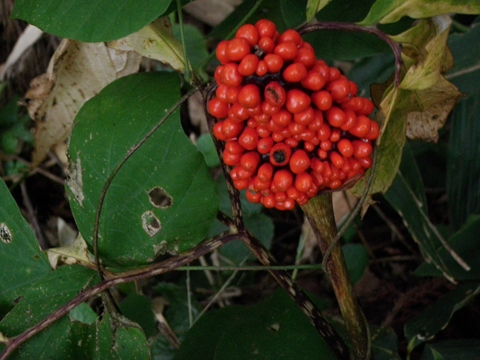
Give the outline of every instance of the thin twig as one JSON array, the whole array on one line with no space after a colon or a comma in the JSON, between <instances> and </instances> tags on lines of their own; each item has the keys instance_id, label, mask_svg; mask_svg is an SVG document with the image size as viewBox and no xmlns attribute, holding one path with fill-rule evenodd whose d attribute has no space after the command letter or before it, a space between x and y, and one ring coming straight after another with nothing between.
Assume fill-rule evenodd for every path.
<instances>
[{"instance_id":1,"label":"thin twig","mask_svg":"<svg viewBox=\"0 0 480 360\"><path fill-rule=\"evenodd\" d=\"M24 205L27 210L30 222L34 230L40 246L43 250L48 249L49 245L46 240L41 229L34 209L29 197L27 187L24 180L20 185L23 201Z\"/></svg>"}]
</instances>

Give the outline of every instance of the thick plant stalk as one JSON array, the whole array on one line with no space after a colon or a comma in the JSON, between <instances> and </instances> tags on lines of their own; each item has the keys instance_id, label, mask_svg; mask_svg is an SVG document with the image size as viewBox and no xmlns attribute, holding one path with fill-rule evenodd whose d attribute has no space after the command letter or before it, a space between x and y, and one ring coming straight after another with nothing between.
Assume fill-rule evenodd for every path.
<instances>
[{"instance_id":1,"label":"thick plant stalk","mask_svg":"<svg viewBox=\"0 0 480 360\"><path fill-rule=\"evenodd\" d=\"M326 193L311 199L306 205L301 206L308 219L314 232L323 255L325 255L332 244L332 247L326 265L326 270L330 276L333 288L351 341L352 349L352 353L356 359L370 359L370 341L368 327L364 316L353 293L353 288L348 273L344 257L341 248L339 244L334 244L336 238L337 230L333 212L332 193Z\"/></svg>"}]
</instances>

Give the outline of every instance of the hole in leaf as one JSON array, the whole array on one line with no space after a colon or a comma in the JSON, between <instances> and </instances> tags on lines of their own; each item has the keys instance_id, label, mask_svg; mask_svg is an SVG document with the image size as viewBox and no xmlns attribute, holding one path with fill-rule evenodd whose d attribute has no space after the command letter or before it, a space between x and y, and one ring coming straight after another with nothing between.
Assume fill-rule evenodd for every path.
<instances>
[{"instance_id":1,"label":"hole in leaf","mask_svg":"<svg viewBox=\"0 0 480 360\"><path fill-rule=\"evenodd\" d=\"M142 227L149 236L152 237L158 233L161 229L161 224L159 220L152 211L147 211L143 213L141 217L142 221Z\"/></svg>"},{"instance_id":2,"label":"hole in leaf","mask_svg":"<svg viewBox=\"0 0 480 360\"><path fill-rule=\"evenodd\" d=\"M3 243L8 244L12 241L12 236L11 232L5 223L1 223L0 226L0 239Z\"/></svg>"},{"instance_id":3,"label":"hole in leaf","mask_svg":"<svg viewBox=\"0 0 480 360\"><path fill-rule=\"evenodd\" d=\"M151 189L148 194L149 198L150 201L153 206L164 209L168 208L172 205L173 201L173 200L172 196L167 193L163 188L159 187L154 187L156 188Z\"/></svg>"}]
</instances>

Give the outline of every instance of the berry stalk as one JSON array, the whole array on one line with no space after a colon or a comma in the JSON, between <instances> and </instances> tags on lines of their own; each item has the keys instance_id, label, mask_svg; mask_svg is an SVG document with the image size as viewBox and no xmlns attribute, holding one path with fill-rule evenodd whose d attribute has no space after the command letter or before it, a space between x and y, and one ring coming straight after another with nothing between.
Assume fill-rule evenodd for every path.
<instances>
[{"instance_id":1,"label":"berry stalk","mask_svg":"<svg viewBox=\"0 0 480 360\"><path fill-rule=\"evenodd\" d=\"M348 273L344 257L341 248L339 244L335 244L331 250L329 257L326 262L326 270L330 276L332 284L352 345L352 353L355 359L370 359L370 339L368 325L356 299L353 293L353 288ZM308 203L302 206L302 208L308 219L311 225L322 253L325 256L330 246L335 243L337 233L337 229L334 217L332 198L332 194L328 192L311 199Z\"/></svg>"}]
</instances>

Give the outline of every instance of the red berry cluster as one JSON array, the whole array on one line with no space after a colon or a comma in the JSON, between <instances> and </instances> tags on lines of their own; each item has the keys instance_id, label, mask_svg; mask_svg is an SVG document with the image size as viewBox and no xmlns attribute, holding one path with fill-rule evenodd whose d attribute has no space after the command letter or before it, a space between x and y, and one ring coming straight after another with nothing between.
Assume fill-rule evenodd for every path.
<instances>
[{"instance_id":1,"label":"red berry cluster","mask_svg":"<svg viewBox=\"0 0 480 360\"><path fill-rule=\"evenodd\" d=\"M361 177L372 164L372 142L379 136L379 126L368 117L374 109L373 103L368 99L356 96L357 86L340 73L338 69L328 66L323 60L317 60L312 46L303 40L297 31L290 29L280 35L273 22L263 19L254 24L243 25L237 32L235 38L220 42L216 50L216 55L221 64L216 68L214 76L218 86L214 96L208 103L208 112L218 120L213 127L214 136L225 143L223 154L223 163L233 167L230 174L235 187L240 190L247 189L246 195L248 200L254 203L262 203L265 207L286 210L292 209L296 203L303 205L320 191L337 189Z\"/></svg>"}]
</instances>

